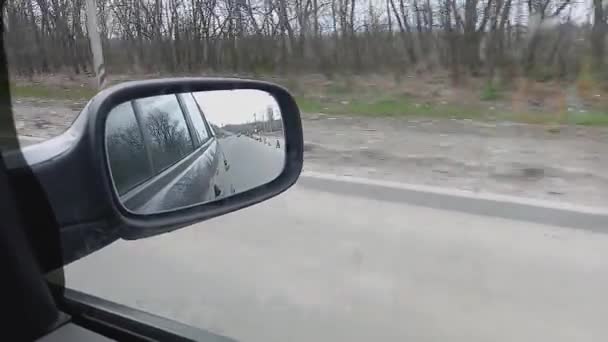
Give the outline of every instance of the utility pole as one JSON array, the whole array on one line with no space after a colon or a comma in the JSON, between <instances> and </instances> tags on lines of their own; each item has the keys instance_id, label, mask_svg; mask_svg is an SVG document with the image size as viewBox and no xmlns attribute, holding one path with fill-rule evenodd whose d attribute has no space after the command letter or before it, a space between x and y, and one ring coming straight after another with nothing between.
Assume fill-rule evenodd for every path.
<instances>
[{"instance_id":1,"label":"utility pole","mask_svg":"<svg viewBox=\"0 0 608 342\"><path fill-rule=\"evenodd\" d=\"M106 78L101 41L98 29L95 0L86 0L87 28L93 59L93 65L97 81L97 85L99 89L103 89L105 85L105 76Z\"/></svg>"}]
</instances>

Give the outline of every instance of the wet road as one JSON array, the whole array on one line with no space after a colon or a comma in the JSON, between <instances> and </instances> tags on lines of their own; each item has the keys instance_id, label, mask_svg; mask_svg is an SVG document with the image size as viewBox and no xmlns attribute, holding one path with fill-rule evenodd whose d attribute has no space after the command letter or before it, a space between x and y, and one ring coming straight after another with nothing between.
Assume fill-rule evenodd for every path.
<instances>
[{"instance_id":1,"label":"wet road","mask_svg":"<svg viewBox=\"0 0 608 342\"><path fill-rule=\"evenodd\" d=\"M372 340L413 341L603 341L608 340L608 326L604 323L608 313L608 234L586 230L558 227L416 206L366 197L348 196L306 187L303 182L282 195L253 207L164 235L137 241L119 241L67 267L67 286L244 341L368 341Z\"/></svg>"}]
</instances>

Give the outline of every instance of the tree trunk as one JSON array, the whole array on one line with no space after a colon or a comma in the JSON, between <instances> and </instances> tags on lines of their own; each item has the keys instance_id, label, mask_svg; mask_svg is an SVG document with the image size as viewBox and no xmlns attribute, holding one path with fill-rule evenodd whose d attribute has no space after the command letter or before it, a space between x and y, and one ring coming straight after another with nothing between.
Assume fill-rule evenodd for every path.
<instances>
[{"instance_id":1,"label":"tree trunk","mask_svg":"<svg viewBox=\"0 0 608 342\"><path fill-rule=\"evenodd\" d=\"M593 62L595 70L602 71L605 63L604 59L605 57L605 44L606 26L608 25L606 22L606 17L604 13L603 2L602 0L594 0L594 22L591 35L591 39L593 58Z\"/></svg>"}]
</instances>

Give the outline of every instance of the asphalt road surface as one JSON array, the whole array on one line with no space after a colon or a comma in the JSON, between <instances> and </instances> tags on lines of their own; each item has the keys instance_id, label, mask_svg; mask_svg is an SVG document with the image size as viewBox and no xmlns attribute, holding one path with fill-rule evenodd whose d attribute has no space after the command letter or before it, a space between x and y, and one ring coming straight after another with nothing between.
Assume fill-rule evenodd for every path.
<instances>
[{"instance_id":1,"label":"asphalt road surface","mask_svg":"<svg viewBox=\"0 0 608 342\"><path fill-rule=\"evenodd\" d=\"M608 340L608 295L608 234L582 229L574 229L416 206L366 197L346 196L307 187L304 181L280 196L250 208L167 234L137 241L119 241L66 267L66 283L69 287L243 341L604 341Z\"/></svg>"},{"instance_id":2,"label":"asphalt road surface","mask_svg":"<svg viewBox=\"0 0 608 342\"><path fill-rule=\"evenodd\" d=\"M269 182L277 178L283 169L285 160L284 148L278 148L274 145L270 146L262 142L257 141L244 135L239 136L235 135L230 135L219 139L219 143L230 166L230 169L227 175L237 192L242 192Z\"/></svg>"}]
</instances>

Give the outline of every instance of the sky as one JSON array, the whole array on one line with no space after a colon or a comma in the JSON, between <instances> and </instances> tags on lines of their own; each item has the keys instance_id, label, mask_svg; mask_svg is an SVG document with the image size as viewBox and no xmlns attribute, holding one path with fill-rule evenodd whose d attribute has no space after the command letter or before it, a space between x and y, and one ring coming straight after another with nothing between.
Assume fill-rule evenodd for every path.
<instances>
[{"instance_id":1,"label":"sky","mask_svg":"<svg viewBox=\"0 0 608 342\"><path fill-rule=\"evenodd\" d=\"M238 124L262 120L267 118L267 107L273 107L274 119L280 119L280 110L277 102L271 95L261 90L243 89L233 90L209 91L194 93L194 95L202 109L208 121L220 127L227 124Z\"/></svg>"}]
</instances>

